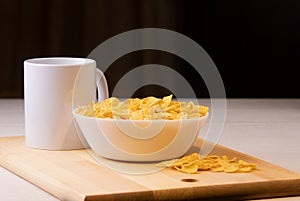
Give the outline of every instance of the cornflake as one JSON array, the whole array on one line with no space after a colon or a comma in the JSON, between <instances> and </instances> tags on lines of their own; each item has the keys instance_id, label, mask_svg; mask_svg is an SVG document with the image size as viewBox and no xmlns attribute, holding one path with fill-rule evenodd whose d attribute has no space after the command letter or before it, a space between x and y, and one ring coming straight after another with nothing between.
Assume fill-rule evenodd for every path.
<instances>
[{"instance_id":1,"label":"cornflake","mask_svg":"<svg viewBox=\"0 0 300 201\"><path fill-rule=\"evenodd\" d=\"M188 155L178 159L173 159L168 161L164 161L157 164L158 167L166 167L175 169L189 174L193 174L198 172L201 171L224 172L229 173L244 173L249 172L252 170L256 169L256 165L252 163L248 163L242 160L237 161L236 157L229 159L226 155L220 156L215 155L211 155L204 157L200 156L197 152L192 154Z\"/></svg>"},{"instance_id":2,"label":"cornflake","mask_svg":"<svg viewBox=\"0 0 300 201\"><path fill-rule=\"evenodd\" d=\"M87 106L83 107L78 107L77 113L86 116L100 118L120 119L141 120L161 120L159 119L172 120L181 119L198 118L204 116L208 113L209 108L205 106L200 105L196 105L192 102L184 102L172 101L172 94L161 99L152 96L141 99L137 98L133 98L127 99L123 102L119 101L117 98L113 97L106 99L101 102L96 103L90 102Z\"/></svg>"}]
</instances>

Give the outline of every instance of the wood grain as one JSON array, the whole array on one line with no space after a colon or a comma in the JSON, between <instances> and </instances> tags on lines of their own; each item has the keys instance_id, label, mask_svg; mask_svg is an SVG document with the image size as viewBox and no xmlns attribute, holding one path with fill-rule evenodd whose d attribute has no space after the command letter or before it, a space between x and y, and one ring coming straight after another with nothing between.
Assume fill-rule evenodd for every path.
<instances>
[{"instance_id":1,"label":"wood grain","mask_svg":"<svg viewBox=\"0 0 300 201\"><path fill-rule=\"evenodd\" d=\"M284 196L300 195L300 175L286 169L236 151L217 145L215 147L212 154L235 156L248 162L257 163L258 169L249 173L237 173L233 174L223 173L202 172L198 174L186 174L170 169L166 169L147 174L124 174L106 167L97 161L88 150L58 151L49 151L33 149L24 146L24 137L6 137L0 139L0 165L62 200L72 200L76 201L91 200L175 200L197 199L212 200L220 199L224 200L262 198ZM188 152L197 152L203 141L199 138ZM129 167L135 165L131 163L115 162Z\"/></svg>"}]
</instances>

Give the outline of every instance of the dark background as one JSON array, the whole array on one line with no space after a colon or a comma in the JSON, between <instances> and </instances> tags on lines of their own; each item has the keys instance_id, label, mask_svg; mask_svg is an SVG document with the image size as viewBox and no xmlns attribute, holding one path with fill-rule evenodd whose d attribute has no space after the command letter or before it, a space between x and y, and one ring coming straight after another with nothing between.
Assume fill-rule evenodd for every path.
<instances>
[{"instance_id":1,"label":"dark background","mask_svg":"<svg viewBox=\"0 0 300 201\"><path fill-rule=\"evenodd\" d=\"M31 0L25 1L9 0L0 2L0 22L1 26L0 37L1 46L0 51L1 64L0 69L0 98L23 98L23 61L28 58L50 56L60 56L87 57L90 52L105 40L117 34L133 29L150 27L170 29L186 35L195 41L204 48L214 61L223 79L228 98L300 98L299 81L299 74L295 71L299 68L300 44L300 2L296 0L239 0L235 1L227 0L205 0L191 1L169 0L121 0L117 1L91 0L66 1L60 0ZM143 50L126 55L117 60L105 73L111 91L122 75L137 66L149 63L156 63L169 66L176 70L189 80L198 97L208 97L208 93L200 75L196 74L191 66L183 60L169 53L164 52ZM151 94L164 95L168 90L157 86L146 86L136 91L135 96L145 96Z\"/></svg>"}]
</instances>

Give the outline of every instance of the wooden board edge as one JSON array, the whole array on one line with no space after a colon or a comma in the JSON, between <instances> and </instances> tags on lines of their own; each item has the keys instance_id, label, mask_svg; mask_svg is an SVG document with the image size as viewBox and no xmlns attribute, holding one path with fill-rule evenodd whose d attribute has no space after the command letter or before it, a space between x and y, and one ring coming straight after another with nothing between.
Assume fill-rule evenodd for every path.
<instances>
[{"instance_id":1,"label":"wooden board edge","mask_svg":"<svg viewBox=\"0 0 300 201\"><path fill-rule=\"evenodd\" d=\"M114 200L121 201L143 201L155 200L154 193L152 190L145 190L147 191L129 192L114 194L109 194L103 195L105 194L99 195L87 195L84 200L85 201L116 201Z\"/></svg>"},{"instance_id":2,"label":"wooden board edge","mask_svg":"<svg viewBox=\"0 0 300 201\"><path fill-rule=\"evenodd\" d=\"M259 199L276 198L274 197L299 196L300 194L300 179L296 180L284 180L269 182L251 182L247 184L233 184L225 186L221 185L217 185L213 187L209 186L202 186L197 188L193 188L188 189L184 188L175 188L162 190L152 191L151 190L147 191L124 193L117 194L97 195L87 195L83 201L116 201L114 200L123 201L135 201L154 200L158 201L177 200L196 200L198 199L202 201L227 201L238 200ZM218 192L219 196L216 196L215 192ZM228 188L232 191L229 193ZM236 189L233 192L232 189Z\"/></svg>"},{"instance_id":3,"label":"wooden board edge","mask_svg":"<svg viewBox=\"0 0 300 201\"><path fill-rule=\"evenodd\" d=\"M161 200L159 201L168 200L192 200L201 199L201 201L224 200L239 200L258 199L273 198L277 197L298 196L300 195L300 179L295 180L284 180L268 182L250 182L246 184L233 184L224 186L222 185L208 186L204 186L198 187L191 189L181 188L183 189L169 189L167 193L163 190L158 191L154 192L154 200ZM218 196L216 196L215 192L218 192ZM231 192L229 194L229 188ZM290 187L293 186L293 188Z\"/></svg>"}]
</instances>

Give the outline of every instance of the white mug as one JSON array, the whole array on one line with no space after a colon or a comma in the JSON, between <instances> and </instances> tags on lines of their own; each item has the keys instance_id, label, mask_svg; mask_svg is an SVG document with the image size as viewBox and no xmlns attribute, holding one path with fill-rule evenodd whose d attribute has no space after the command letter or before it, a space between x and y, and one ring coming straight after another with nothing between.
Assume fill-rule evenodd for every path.
<instances>
[{"instance_id":1,"label":"white mug","mask_svg":"<svg viewBox=\"0 0 300 201\"><path fill-rule=\"evenodd\" d=\"M51 150L68 150L84 148L86 145L78 134L74 122L72 111L79 105L84 105L91 101L95 101L97 90L98 94L98 102L108 97L108 89L105 77L101 71L96 67L96 63L93 59L62 57L50 57L48 58L35 58L24 61L24 97L25 119L25 144L32 148ZM98 88L96 89L96 80Z\"/></svg>"}]
</instances>

